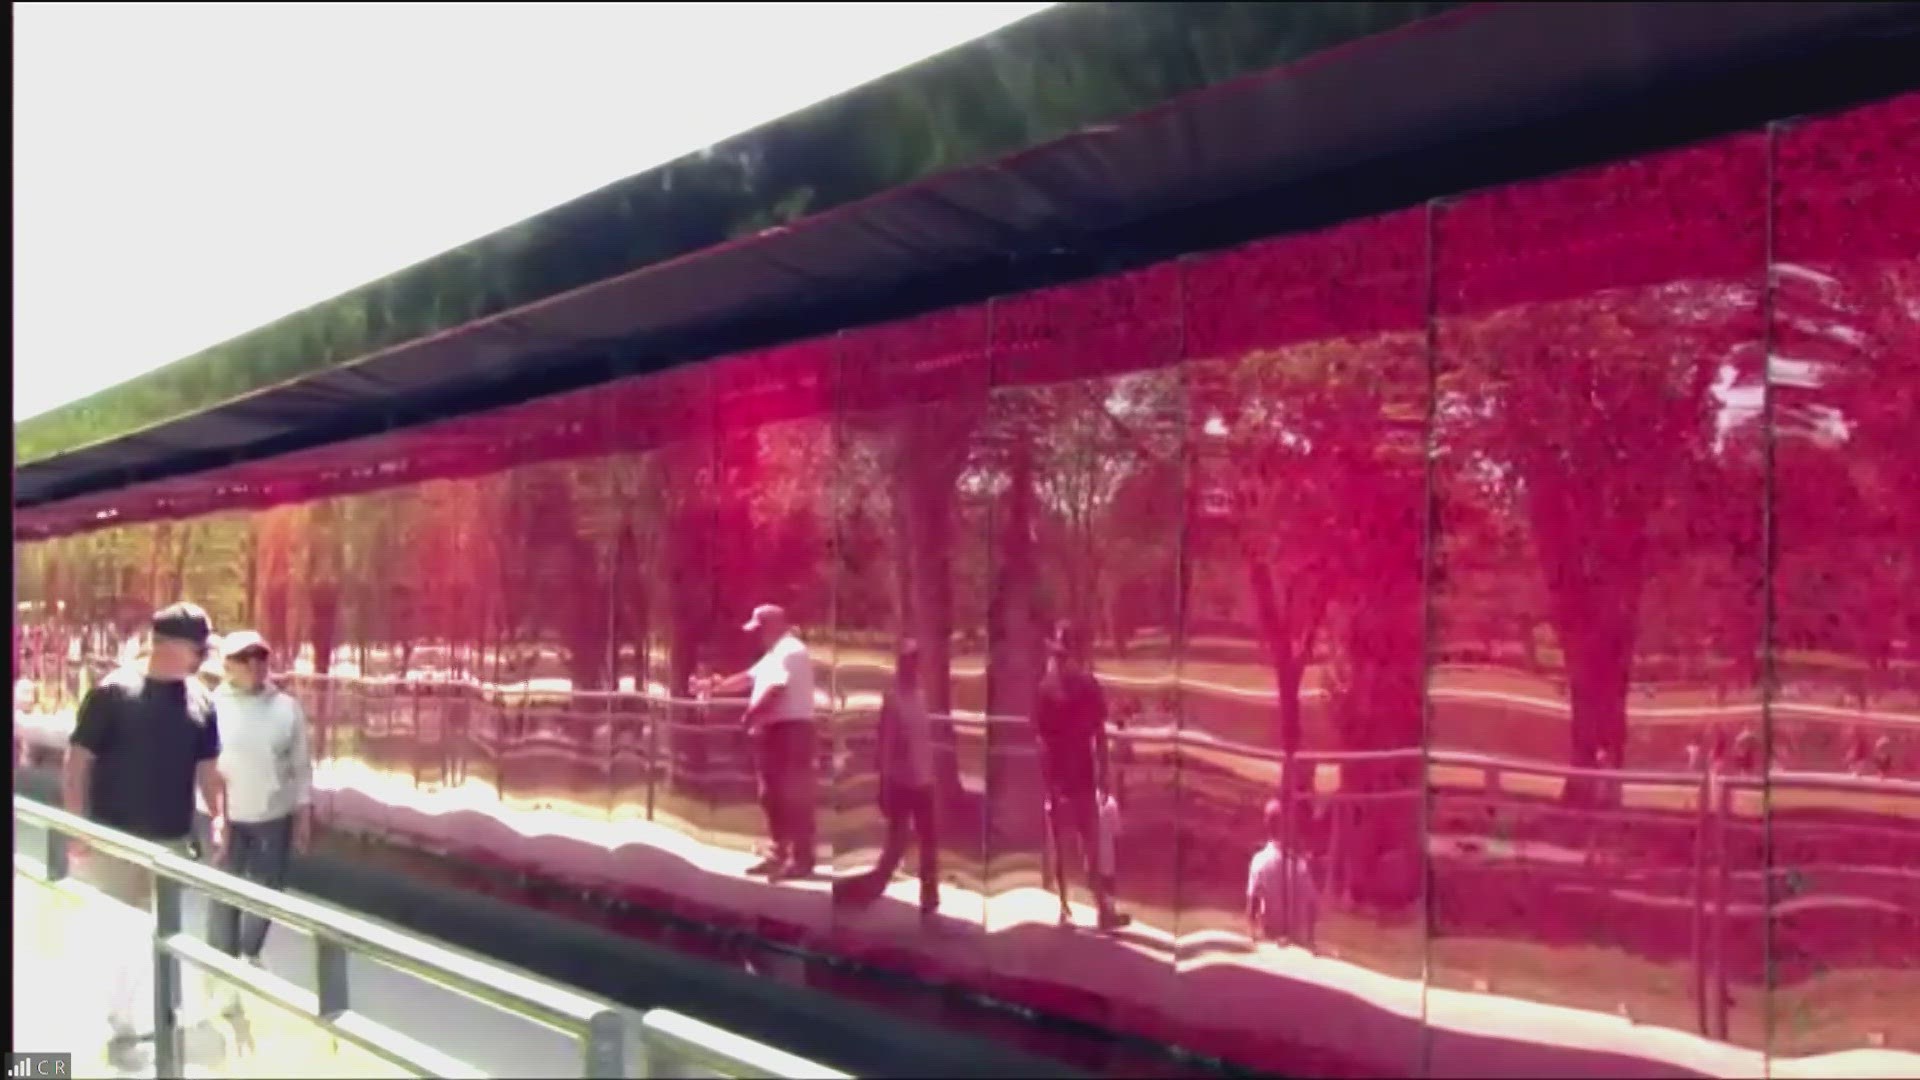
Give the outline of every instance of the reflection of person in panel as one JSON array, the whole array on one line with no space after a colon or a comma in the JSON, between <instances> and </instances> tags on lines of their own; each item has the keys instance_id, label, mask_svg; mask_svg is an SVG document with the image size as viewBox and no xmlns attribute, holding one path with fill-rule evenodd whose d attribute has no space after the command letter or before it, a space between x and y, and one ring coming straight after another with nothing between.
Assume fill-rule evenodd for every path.
<instances>
[{"instance_id":1,"label":"reflection of person in panel","mask_svg":"<svg viewBox=\"0 0 1920 1080\"><path fill-rule=\"evenodd\" d=\"M792 629L786 611L776 605L757 606L743 629L759 637L766 652L749 670L721 680L710 692L725 696L750 688L750 701L743 721L756 743L761 801L767 819L772 851L748 872L776 879L809 876L815 869L814 818L814 771L815 741L812 661L806 646Z\"/></svg>"},{"instance_id":2,"label":"reflection of person in panel","mask_svg":"<svg viewBox=\"0 0 1920 1080\"><path fill-rule=\"evenodd\" d=\"M909 638L899 648L894 685L884 695L879 716L877 759L880 808L886 820L886 835L881 856L871 871L835 882L834 899L864 904L880 897L904 856L912 832L919 844L920 905L923 915L932 915L939 906L938 861L931 719L921 690L918 645Z\"/></svg>"},{"instance_id":3,"label":"reflection of person in panel","mask_svg":"<svg viewBox=\"0 0 1920 1080\"><path fill-rule=\"evenodd\" d=\"M69 743L63 778L63 803L68 811L190 857L197 786L209 810L215 851L224 844L225 794L216 765L221 743L213 698L194 676L207 653L211 625L203 609L180 602L153 615L151 653L143 665L123 667L104 678L81 701ZM152 977L151 920L142 919L138 933L101 935L102 965L108 968L109 1059L120 1070L139 1068L141 1043L153 1039L152 995L142 987ZM150 910L150 875L131 864L93 852L76 869L81 880L139 913Z\"/></svg>"},{"instance_id":4,"label":"reflection of person in panel","mask_svg":"<svg viewBox=\"0 0 1920 1080\"><path fill-rule=\"evenodd\" d=\"M1297 944L1309 950L1314 948L1314 931L1317 920L1317 898L1308 863L1299 853L1287 851L1285 844L1283 809L1278 800L1269 800L1264 809L1264 821L1269 841L1254 854L1249 867L1246 915L1249 935L1256 940L1264 939Z\"/></svg>"},{"instance_id":5,"label":"reflection of person in panel","mask_svg":"<svg viewBox=\"0 0 1920 1080\"><path fill-rule=\"evenodd\" d=\"M1066 850L1069 837L1076 839L1096 901L1100 929L1116 929L1131 921L1115 909L1112 858L1103 859L1102 818L1111 788L1106 702L1100 686L1081 664L1078 638L1069 624L1061 623L1049 641L1047 667L1038 687L1032 718L1040 753L1052 879L1060 902L1059 918L1063 926L1071 922Z\"/></svg>"}]
</instances>

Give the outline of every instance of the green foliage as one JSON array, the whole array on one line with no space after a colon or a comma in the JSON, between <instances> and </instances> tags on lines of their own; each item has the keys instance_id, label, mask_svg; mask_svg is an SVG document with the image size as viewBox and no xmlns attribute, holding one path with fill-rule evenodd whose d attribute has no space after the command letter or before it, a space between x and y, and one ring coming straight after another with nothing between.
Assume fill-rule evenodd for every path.
<instances>
[{"instance_id":1,"label":"green foliage","mask_svg":"<svg viewBox=\"0 0 1920 1080\"><path fill-rule=\"evenodd\" d=\"M504 310L864 198L917 178L1012 152L1139 111L1174 95L1279 64L1455 6L1447 3L1244 3L1070 4L764 128L624 181L116 387L15 426L16 462L27 463L118 437Z\"/></svg>"}]
</instances>

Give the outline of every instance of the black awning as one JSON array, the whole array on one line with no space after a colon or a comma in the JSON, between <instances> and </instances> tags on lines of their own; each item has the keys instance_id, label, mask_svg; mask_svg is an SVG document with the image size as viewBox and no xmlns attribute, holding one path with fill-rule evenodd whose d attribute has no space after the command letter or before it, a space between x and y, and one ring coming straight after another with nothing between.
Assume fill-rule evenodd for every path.
<instances>
[{"instance_id":1,"label":"black awning","mask_svg":"<svg viewBox=\"0 0 1920 1080\"><path fill-rule=\"evenodd\" d=\"M332 442L701 359L1351 217L1869 99L1920 84L1920 3L1527 3L1478 5L1173 100L1124 122L1083 132L988 165L957 170L785 226L615 277L118 439L42 459L15 471L15 507L25 507Z\"/></svg>"}]
</instances>

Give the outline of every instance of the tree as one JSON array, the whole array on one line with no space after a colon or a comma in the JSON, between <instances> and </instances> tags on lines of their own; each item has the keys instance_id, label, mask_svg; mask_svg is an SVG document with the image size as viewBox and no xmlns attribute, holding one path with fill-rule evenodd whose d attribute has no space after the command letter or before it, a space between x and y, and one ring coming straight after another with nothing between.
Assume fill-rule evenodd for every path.
<instances>
[{"instance_id":1,"label":"tree","mask_svg":"<svg viewBox=\"0 0 1920 1080\"><path fill-rule=\"evenodd\" d=\"M1481 478L1449 485L1452 492L1480 489L1518 514L1542 575L1549 614L1564 660L1572 713L1570 759L1575 766L1624 762L1627 751L1626 713L1646 584L1670 558L1690 552L1706 539L1697 527L1718 518L1740 538L1759 520L1757 501L1730 519L1719 512L1729 490L1710 479L1721 469L1713 453L1717 406L1711 392L1722 371L1742 364L1740 353L1752 347L1756 302L1751 288L1702 281L1520 307L1449 324L1444 337L1450 363L1440 393L1442 440L1461 472Z\"/></svg>"},{"instance_id":2,"label":"tree","mask_svg":"<svg viewBox=\"0 0 1920 1080\"><path fill-rule=\"evenodd\" d=\"M1291 61L1339 43L1386 30L1458 6L1450 3L1238 3L1066 4L792 116L623 181L16 427L16 460L25 463L127 433L587 284L878 194L927 175L998 157L1148 108L1177 94Z\"/></svg>"}]
</instances>

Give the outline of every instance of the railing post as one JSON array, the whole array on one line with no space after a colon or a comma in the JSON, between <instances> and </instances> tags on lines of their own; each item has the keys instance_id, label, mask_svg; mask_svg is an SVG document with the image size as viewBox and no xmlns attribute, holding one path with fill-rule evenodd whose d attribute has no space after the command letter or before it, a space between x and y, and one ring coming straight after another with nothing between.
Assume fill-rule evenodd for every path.
<instances>
[{"instance_id":1,"label":"railing post","mask_svg":"<svg viewBox=\"0 0 1920 1080\"><path fill-rule=\"evenodd\" d=\"M646 704L638 714L645 718L645 746L643 753L645 784L645 819L650 822L656 819L656 786L662 766L659 755L659 732L662 721L659 711L652 704ZM670 718L672 706L668 704L664 706Z\"/></svg>"},{"instance_id":2,"label":"railing post","mask_svg":"<svg viewBox=\"0 0 1920 1080\"><path fill-rule=\"evenodd\" d=\"M1714 868L1715 884L1713 935L1714 969L1714 1039L1727 1040L1731 995L1727 941L1730 902L1730 866L1733 844L1731 836L1732 787L1722 779L1716 783L1713 796L1715 847L1717 862Z\"/></svg>"},{"instance_id":3,"label":"railing post","mask_svg":"<svg viewBox=\"0 0 1920 1080\"><path fill-rule=\"evenodd\" d=\"M314 969L318 1014L324 1018L335 1018L350 1009L350 991L348 977L348 957L345 949L335 942L316 936L314 940Z\"/></svg>"},{"instance_id":4,"label":"railing post","mask_svg":"<svg viewBox=\"0 0 1920 1080\"><path fill-rule=\"evenodd\" d=\"M627 1028L623 1014L609 1008L591 1017L581 1038L583 1053L583 1077L622 1080L628 1075L626 1070Z\"/></svg>"},{"instance_id":5,"label":"railing post","mask_svg":"<svg viewBox=\"0 0 1920 1080\"><path fill-rule=\"evenodd\" d=\"M48 883L58 882L69 875L69 845L67 835L49 825L42 828L43 842L43 863Z\"/></svg>"},{"instance_id":6,"label":"railing post","mask_svg":"<svg viewBox=\"0 0 1920 1080\"><path fill-rule=\"evenodd\" d=\"M643 1030L643 1058L641 1073L644 1077L660 1080L691 1075L694 1071L673 1042L655 1032Z\"/></svg>"},{"instance_id":7,"label":"railing post","mask_svg":"<svg viewBox=\"0 0 1920 1080\"><path fill-rule=\"evenodd\" d=\"M1696 1025L1702 1034L1711 1037L1710 1016L1708 997L1709 980L1708 976L1709 954L1707 939L1708 870L1710 863L1710 837L1713 779L1711 762L1703 762L1696 792L1696 815L1692 875L1692 925L1693 983L1696 1006Z\"/></svg>"},{"instance_id":8,"label":"railing post","mask_svg":"<svg viewBox=\"0 0 1920 1080\"><path fill-rule=\"evenodd\" d=\"M155 1075L163 1079L182 1077L181 1042L177 1022L181 993L181 963L165 945L182 930L182 886L166 876L158 865L151 868L151 903L154 920L152 940Z\"/></svg>"}]
</instances>

